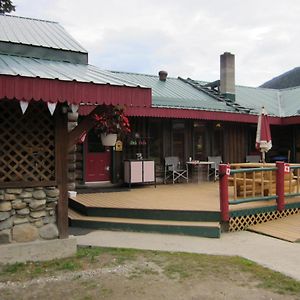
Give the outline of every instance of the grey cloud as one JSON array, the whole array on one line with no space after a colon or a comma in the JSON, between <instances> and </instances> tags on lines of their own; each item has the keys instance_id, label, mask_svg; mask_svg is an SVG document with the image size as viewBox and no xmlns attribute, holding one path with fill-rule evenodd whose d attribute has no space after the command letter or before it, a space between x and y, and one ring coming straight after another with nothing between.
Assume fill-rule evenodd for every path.
<instances>
[{"instance_id":1,"label":"grey cloud","mask_svg":"<svg viewBox=\"0 0 300 300\"><path fill-rule=\"evenodd\" d=\"M262 0L241 1L237 0L185 0L153 0L149 1L143 0L88 0L84 2L77 0L42 0L38 1L28 0L14 0L17 7L16 14L59 21L89 52L90 62L102 68L156 74L160 68L167 69L171 76L188 76L203 80L216 80L219 75L219 55L225 51L236 53L236 79L238 84L257 86L282 72L299 65L299 31L298 20L300 13L300 2L293 0L278 1Z\"/></svg>"}]
</instances>

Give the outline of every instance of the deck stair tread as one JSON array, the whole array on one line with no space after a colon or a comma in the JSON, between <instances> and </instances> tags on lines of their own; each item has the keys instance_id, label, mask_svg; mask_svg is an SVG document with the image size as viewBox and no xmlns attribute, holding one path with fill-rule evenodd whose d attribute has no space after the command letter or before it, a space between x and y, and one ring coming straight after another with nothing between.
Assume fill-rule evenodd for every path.
<instances>
[{"instance_id":1,"label":"deck stair tread","mask_svg":"<svg viewBox=\"0 0 300 300\"><path fill-rule=\"evenodd\" d=\"M293 215L274 220L268 222L255 225L249 227L248 230L277 238L291 242L300 242L300 214Z\"/></svg>"},{"instance_id":2,"label":"deck stair tread","mask_svg":"<svg viewBox=\"0 0 300 300\"><path fill-rule=\"evenodd\" d=\"M80 195L76 197L70 197L70 199L86 207L93 208L101 207L102 208L137 209L154 210L152 209L161 210L175 210L198 211L196 210L205 211L209 211L220 212L219 208L209 203L201 203L194 201L187 201L183 204L179 202L172 200L157 201L149 200L143 201L139 201L135 199L115 199L111 197L114 195L104 195L99 202L99 195L93 194L86 194L84 195Z\"/></svg>"},{"instance_id":3,"label":"deck stair tread","mask_svg":"<svg viewBox=\"0 0 300 300\"><path fill-rule=\"evenodd\" d=\"M200 222L190 221L192 222L186 221L171 221L167 220L139 219L125 218L103 217L99 217L87 216L80 214L77 212L71 209L69 209L68 214L70 219L73 220L87 221L104 222L122 223L133 224L144 224L155 225L182 226L205 227L213 227L220 228L220 224L217 222Z\"/></svg>"}]
</instances>

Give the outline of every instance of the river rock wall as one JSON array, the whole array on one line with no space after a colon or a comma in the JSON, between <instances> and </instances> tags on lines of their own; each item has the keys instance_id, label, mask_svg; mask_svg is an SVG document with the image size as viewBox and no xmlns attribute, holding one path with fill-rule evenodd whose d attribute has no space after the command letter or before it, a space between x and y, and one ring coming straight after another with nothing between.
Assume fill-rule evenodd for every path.
<instances>
[{"instance_id":1,"label":"river rock wall","mask_svg":"<svg viewBox=\"0 0 300 300\"><path fill-rule=\"evenodd\" d=\"M55 187L37 187L33 188L12 188L0 189L0 244L4 244L16 242L28 242L42 239L46 240L58 238L58 229L56 223L56 208L59 195L59 190Z\"/></svg>"}]
</instances>

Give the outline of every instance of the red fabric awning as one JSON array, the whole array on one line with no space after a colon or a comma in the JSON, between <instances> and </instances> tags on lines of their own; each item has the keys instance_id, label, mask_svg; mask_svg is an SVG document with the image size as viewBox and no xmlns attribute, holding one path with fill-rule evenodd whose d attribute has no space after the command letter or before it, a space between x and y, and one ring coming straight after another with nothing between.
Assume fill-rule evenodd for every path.
<instances>
[{"instance_id":1,"label":"red fabric awning","mask_svg":"<svg viewBox=\"0 0 300 300\"><path fill-rule=\"evenodd\" d=\"M0 75L0 99L15 99L25 101L32 101L30 100L49 102L53 103L60 102L66 102L77 105L81 103L102 104L111 104L115 105L119 104L136 107L151 107L151 88L132 87L126 86L118 86L107 84L84 83L75 81L62 81L57 79L53 80L49 79L33 78L17 76L12 76Z\"/></svg>"},{"instance_id":2,"label":"red fabric awning","mask_svg":"<svg viewBox=\"0 0 300 300\"><path fill-rule=\"evenodd\" d=\"M171 118L198 119L199 120L207 120L224 121L246 123L257 123L257 115L243 114L238 113L220 112L212 111L196 110L186 109L166 108L144 107L145 108L137 107L128 107L125 112L127 116L148 117ZM95 107L92 105L83 105L79 107L79 115L86 115L90 113ZM271 125L281 125L281 119L277 117L269 117Z\"/></svg>"}]
</instances>

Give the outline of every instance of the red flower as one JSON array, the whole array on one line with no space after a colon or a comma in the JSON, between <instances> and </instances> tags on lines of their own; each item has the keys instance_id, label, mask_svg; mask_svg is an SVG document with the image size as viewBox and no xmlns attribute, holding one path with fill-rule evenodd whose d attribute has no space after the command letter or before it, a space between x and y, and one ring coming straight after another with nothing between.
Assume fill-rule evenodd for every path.
<instances>
[{"instance_id":1,"label":"red flower","mask_svg":"<svg viewBox=\"0 0 300 300\"><path fill-rule=\"evenodd\" d=\"M117 106L107 105L109 106L105 105L103 107L103 112L100 114L96 114L94 115L95 125L95 130L97 134L105 133L107 134L111 133L126 134L131 132L128 118L125 116L123 108Z\"/></svg>"}]
</instances>

